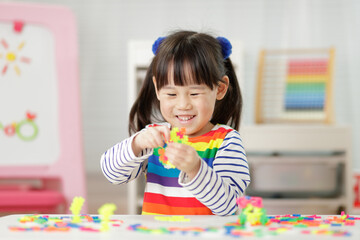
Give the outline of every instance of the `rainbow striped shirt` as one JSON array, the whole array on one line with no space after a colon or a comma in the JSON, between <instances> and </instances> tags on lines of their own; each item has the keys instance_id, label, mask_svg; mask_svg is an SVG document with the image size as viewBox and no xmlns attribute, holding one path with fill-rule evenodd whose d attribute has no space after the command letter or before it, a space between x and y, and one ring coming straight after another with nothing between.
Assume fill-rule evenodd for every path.
<instances>
[{"instance_id":1,"label":"rainbow striped shirt","mask_svg":"<svg viewBox=\"0 0 360 240\"><path fill-rule=\"evenodd\" d=\"M200 169L196 177L190 182L187 181L185 173L177 169L166 169L159 161L158 149L146 149L141 153L140 157L135 157L131 149L131 144L133 136L116 145L103 154L101 161L102 170L107 179L113 183L121 184L129 181L139 176L141 171L145 172L147 179L142 214L192 215L203 215L208 214L227 215L234 214L237 209L236 199L241 196L250 182L250 178L248 165L245 153L239 133L228 126L224 125L216 125L211 131L199 137L189 138L190 145L194 147L197 151L202 160Z\"/></svg>"}]
</instances>

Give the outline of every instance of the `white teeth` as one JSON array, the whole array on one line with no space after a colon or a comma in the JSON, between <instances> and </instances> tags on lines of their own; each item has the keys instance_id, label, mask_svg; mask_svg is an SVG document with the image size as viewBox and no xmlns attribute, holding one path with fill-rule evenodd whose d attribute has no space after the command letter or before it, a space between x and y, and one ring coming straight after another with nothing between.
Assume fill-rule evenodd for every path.
<instances>
[{"instance_id":1,"label":"white teeth","mask_svg":"<svg viewBox=\"0 0 360 240\"><path fill-rule=\"evenodd\" d=\"M192 117L184 117L178 116L178 118L182 121L187 121L191 119L192 118L194 117L190 116Z\"/></svg>"}]
</instances>

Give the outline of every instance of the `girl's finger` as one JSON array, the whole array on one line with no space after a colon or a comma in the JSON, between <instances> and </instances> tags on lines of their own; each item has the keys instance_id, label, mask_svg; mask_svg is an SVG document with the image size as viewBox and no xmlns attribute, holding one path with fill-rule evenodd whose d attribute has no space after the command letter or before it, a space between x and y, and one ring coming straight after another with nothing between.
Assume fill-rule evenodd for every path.
<instances>
[{"instance_id":1,"label":"girl's finger","mask_svg":"<svg viewBox=\"0 0 360 240\"><path fill-rule=\"evenodd\" d=\"M159 129L160 133L161 132L164 139L164 141L169 141L170 139L170 129L166 126L160 126Z\"/></svg>"},{"instance_id":2,"label":"girl's finger","mask_svg":"<svg viewBox=\"0 0 360 240\"><path fill-rule=\"evenodd\" d=\"M155 132L151 135L153 136L149 139L150 143L153 147L157 147L162 146L164 145L164 141L161 133L157 132Z\"/></svg>"}]
</instances>

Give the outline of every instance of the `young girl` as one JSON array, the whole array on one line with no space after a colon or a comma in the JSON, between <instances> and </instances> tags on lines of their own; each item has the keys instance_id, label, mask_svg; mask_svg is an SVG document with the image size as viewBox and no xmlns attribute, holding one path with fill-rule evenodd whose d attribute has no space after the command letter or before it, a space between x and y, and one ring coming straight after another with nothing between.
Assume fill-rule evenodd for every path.
<instances>
[{"instance_id":1,"label":"young girl","mask_svg":"<svg viewBox=\"0 0 360 240\"><path fill-rule=\"evenodd\" d=\"M131 110L130 115L129 131L132 136L115 145L103 154L101 158L101 167L106 179L115 184L126 183L138 177L142 171L146 174L146 182L142 214L192 215L201 214L231 215L235 213L237 209L236 199L242 195L250 182L249 169L243 145L239 133L234 129L238 129L242 105L242 99L236 76L229 56L231 52L231 43L226 39L221 37L215 38L207 34L188 31L178 31L164 38L160 38L153 44L153 51L155 55L149 67L141 90ZM170 132L173 127L185 128L189 144L170 142ZM166 159L177 168L167 169L159 160L160 151L164 146Z\"/></svg>"}]
</instances>

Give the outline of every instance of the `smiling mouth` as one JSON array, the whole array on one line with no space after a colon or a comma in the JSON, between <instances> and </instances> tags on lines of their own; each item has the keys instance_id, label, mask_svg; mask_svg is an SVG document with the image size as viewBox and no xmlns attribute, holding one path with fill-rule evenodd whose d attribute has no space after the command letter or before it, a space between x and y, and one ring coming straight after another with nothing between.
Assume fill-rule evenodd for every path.
<instances>
[{"instance_id":1,"label":"smiling mouth","mask_svg":"<svg viewBox=\"0 0 360 240\"><path fill-rule=\"evenodd\" d=\"M176 117L181 121L188 121L194 118L195 116L196 115L186 116L181 116L177 115Z\"/></svg>"}]
</instances>

